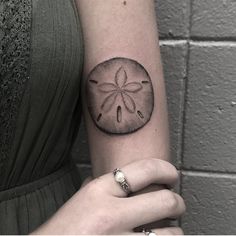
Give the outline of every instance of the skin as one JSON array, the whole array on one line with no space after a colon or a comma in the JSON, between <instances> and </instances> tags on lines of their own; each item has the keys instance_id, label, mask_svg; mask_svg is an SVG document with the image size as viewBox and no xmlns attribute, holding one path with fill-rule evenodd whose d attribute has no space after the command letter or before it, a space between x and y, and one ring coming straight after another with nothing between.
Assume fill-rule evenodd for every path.
<instances>
[{"instance_id":1,"label":"skin","mask_svg":"<svg viewBox=\"0 0 236 236\"><path fill-rule=\"evenodd\" d=\"M183 233L180 228L160 227L156 222L170 218L178 218L185 210L184 200L177 194L168 189L163 189L168 185L174 185L178 178L177 172L174 166L169 163L169 141L168 124L165 89L161 62L155 13L153 0L131 0L127 1L113 0L76 0L83 31L85 52L83 90L83 98L84 116L88 134L90 154L93 170L93 175L75 195L67 202L61 208L52 218L34 232L32 234L136 234L143 235L143 233L133 231L138 227L152 223L152 230L158 234L165 234L174 235ZM137 129L132 128L130 124L124 128L111 131L111 127L100 126L94 121L98 114L94 118L90 108L94 109L97 105L92 96L97 96L100 107L105 98L97 95L97 91L86 87L92 72L98 65L113 58L126 58L138 62L148 73L153 88L153 105L150 117L143 125ZM129 182L133 192L128 198L125 193L115 181L112 172L117 167L121 168ZM114 76L120 68L119 66L109 78L104 73L101 78L107 83L114 83ZM126 113L122 116L129 122L130 114ZM144 101L145 97L140 96L140 103ZM120 106L124 110L120 103L115 103L116 107ZM117 114L113 112L113 117L117 119ZM108 119L112 118L110 113ZM121 133L122 129L126 132ZM126 67L122 68L128 71ZM118 119L121 119L119 114Z\"/></svg>"},{"instance_id":2,"label":"skin","mask_svg":"<svg viewBox=\"0 0 236 236\"><path fill-rule=\"evenodd\" d=\"M165 160L169 160L169 139L168 122L164 81L161 63L154 3L152 0L132 0L126 1L126 6L121 0L77 0L77 4L83 30L85 54L84 61L83 99L84 113L84 117L88 133L88 137L90 152L90 156L93 168L93 177L97 177L125 164L141 159L154 157ZM154 101L153 111L149 121L141 128L134 132L123 135L110 135L100 130L92 120L88 109L89 99L86 95L86 83L91 72L99 64L110 59L118 57L132 59L140 64L147 72L152 82ZM110 78L105 78L106 82L114 82L114 74ZM99 102L102 103L102 97Z\"/></svg>"},{"instance_id":3,"label":"skin","mask_svg":"<svg viewBox=\"0 0 236 236\"><path fill-rule=\"evenodd\" d=\"M167 189L145 193L137 195L133 195L129 197L115 181L112 173L108 173L93 180L87 180L79 191L68 201L61 208L54 216L32 234L82 234L108 234L126 234L143 235L143 233L136 233L132 230L141 225L148 224L149 222L158 221L167 218L176 218L185 211L185 207L183 199L177 194ZM173 186L178 179L178 174L174 166L165 161L150 158L137 161L122 167L122 170L130 184L134 193L139 191L152 184L165 184ZM165 228L153 229L154 233L161 234L178 235L183 233L181 229L176 227L170 228Z\"/></svg>"},{"instance_id":4,"label":"skin","mask_svg":"<svg viewBox=\"0 0 236 236\"><path fill-rule=\"evenodd\" d=\"M106 132L107 134L120 135L133 133L145 126L150 119L153 111L154 99L152 83L150 77L144 67L137 62L133 60L125 58L112 58L96 66L90 73L86 82L86 95L87 107L94 124L102 131Z\"/></svg>"}]
</instances>

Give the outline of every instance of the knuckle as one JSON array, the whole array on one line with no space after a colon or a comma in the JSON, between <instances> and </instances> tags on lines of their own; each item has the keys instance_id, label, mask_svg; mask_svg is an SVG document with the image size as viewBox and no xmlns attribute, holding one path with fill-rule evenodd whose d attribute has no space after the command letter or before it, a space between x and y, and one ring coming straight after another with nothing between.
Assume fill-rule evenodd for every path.
<instances>
[{"instance_id":1,"label":"knuckle","mask_svg":"<svg viewBox=\"0 0 236 236\"><path fill-rule=\"evenodd\" d=\"M148 158L148 159L141 161L141 162L140 164L143 169L149 174L150 174L150 172L156 171L157 167L156 169L157 161L153 158Z\"/></svg>"},{"instance_id":2,"label":"knuckle","mask_svg":"<svg viewBox=\"0 0 236 236\"><path fill-rule=\"evenodd\" d=\"M182 215L186 210L186 206L184 200L179 194L175 193L174 194L178 202L178 209L177 213L180 215Z\"/></svg>"},{"instance_id":3,"label":"knuckle","mask_svg":"<svg viewBox=\"0 0 236 236\"><path fill-rule=\"evenodd\" d=\"M163 160L160 160L160 168L164 169L165 171L166 174L167 172L168 177L175 182L177 182L178 178L179 180L179 175L177 170L175 166L168 162Z\"/></svg>"},{"instance_id":4,"label":"knuckle","mask_svg":"<svg viewBox=\"0 0 236 236\"><path fill-rule=\"evenodd\" d=\"M169 178L168 179L172 180L172 182L177 182L179 178L179 175L177 170L175 166L168 162L160 159L154 158L150 158L142 160L139 163L141 168L149 175L152 173L158 172L158 169L161 169L164 174L165 172L165 176ZM156 176L154 173L153 176Z\"/></svg>"},{"instance_id":5,"label":"knuckle","mask_svg":"<svg viewBox=\"0 0 236 236\"><path fill-rule=\"evenodd\" d=\"M162 202L164 203L164 207L171 211L176 211L176 208L177 210L179 203L178 205L178 200L176 196L172 191L168 190L162 190Z\"/></svg>"},{"instance_id":6,"label":"knuckle","mask_svg":"<svg viewBox=\"0 0 236 236\"><path fill-rule=\"evenodd\" d=\"M183 198L180 196L179 195L180 200L179 198L181 209L181 214L184 214L186 211L186 205Z\"/></svg>"},{"instance_id":7,"label":"knuckle","mask_svg":"<svg viewBox=\"0 0 236 236\"><path fill-rule=\"evenodd\" d=\"M177 170L175 166L170 164L170 174L172 179L177 182L179 179L179 175Z\"/></svg>"},{"instance_id":8,"label":"knuckle","mask_svg":"<svg viewBox=\"0 0 236 236\"><path fill-rule=\"evenodd\" d=\"M100 191L101 193L102 187L101 180L98 178L95 179L89 183L85 186L87 189L87 191L91 193L91 194L96 193L97 195Z\"/></svg>"}]
</instances>

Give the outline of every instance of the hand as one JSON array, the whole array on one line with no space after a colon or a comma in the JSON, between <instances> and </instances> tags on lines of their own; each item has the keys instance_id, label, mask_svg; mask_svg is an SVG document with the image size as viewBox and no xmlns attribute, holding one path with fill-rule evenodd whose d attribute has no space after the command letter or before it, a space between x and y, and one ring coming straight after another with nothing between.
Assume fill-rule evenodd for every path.
<instances>
[{"instance_id":1,"label":"hand","mask_svg":"<svg viewBox=\"0 0 236 236\"><path fill-rule=\"evenodd\" d=\"M85 184L81 188L49 221L32 234L135 234L145 235L142 233L136 233L132 230L138 226L169 218L175 218L181 215L185 210L185 205L183 199L177 194L167 189L145 193L139 195L127 197L127 195L114 179L113 173L108 173ZM129 183L131 187L132 192L137 192L152 184L170 185L173 186L178 179L178 174L176 168L168 162L157 159L146 159L134 162L123 167L121 169ZM152 229L156 234L170 234L175 235L183 234L182 229L175 227Z\"/></svg>"}]
</instances>

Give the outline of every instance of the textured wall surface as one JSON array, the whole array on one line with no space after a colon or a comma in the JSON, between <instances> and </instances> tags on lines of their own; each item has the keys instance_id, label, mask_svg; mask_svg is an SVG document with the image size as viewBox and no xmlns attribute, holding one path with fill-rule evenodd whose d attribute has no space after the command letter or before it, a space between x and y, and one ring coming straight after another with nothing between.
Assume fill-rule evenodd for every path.
<instances>
[{"instance_id":1,"label":"textured wall surface","mask_svg":"<svg viewBox=\"0 0 236 236\"><path fill-rule=\"evenodd\" d=\"M180 185L180 191L187 203L187 211L179 223L183 228L186 234L236 234L236 102L236 0L156 0L157 21L159 26L161 50L166 82L171 132L172 151L171 149L173 163L183 172ZM74 149L74 156L79 158L79 167L84 177L90 173L90 166L88 158L88 150L85 131L83 124Z\"/></svg>"}]
</instances>

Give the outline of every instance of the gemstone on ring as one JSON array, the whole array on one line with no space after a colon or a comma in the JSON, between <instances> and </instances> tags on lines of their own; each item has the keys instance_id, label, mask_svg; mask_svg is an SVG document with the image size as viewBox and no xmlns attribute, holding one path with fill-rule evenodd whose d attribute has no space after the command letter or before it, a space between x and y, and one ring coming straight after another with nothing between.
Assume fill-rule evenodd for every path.
<instances>
[{"instance_id":1,"label":"gemstone on ring","mask_svg":"<svg viewBox=\"0 0 236 236\"><path fill-rule=\"evenodd\" d=\"M121 187L125 193L126 192L127 194L131 193L130 186L128 182L125 177L124 173L118 168L116 168L113 172L115 180Z\"/></svg>"},{"instance_id":2,"label":"gemstone on ring","mask_svg":"<svg viewBox=\"0 0 236 236\"><path fill-rule=\"evenodd\" d=\"M120 171L118 171L115 175L115 180L120 183L121 183L125 181L125 177L123 173Z\"/></svg>"}]
</instances>

